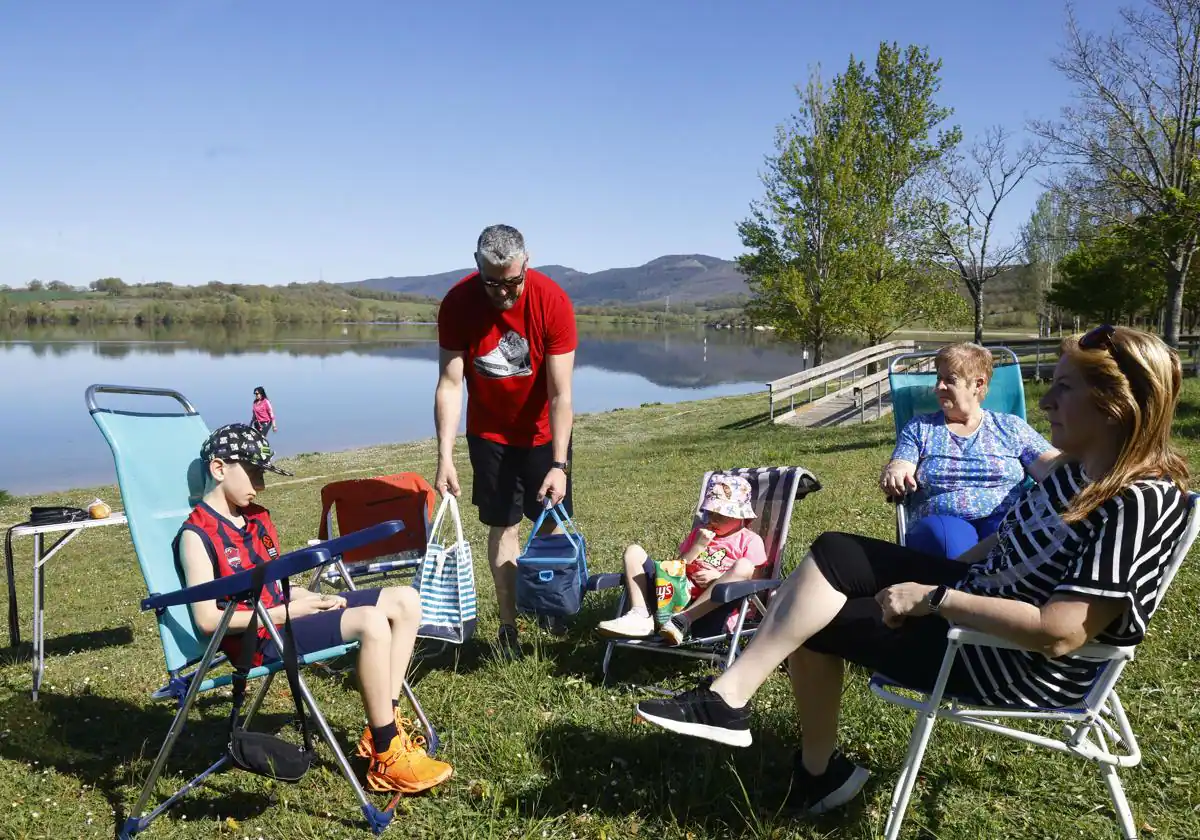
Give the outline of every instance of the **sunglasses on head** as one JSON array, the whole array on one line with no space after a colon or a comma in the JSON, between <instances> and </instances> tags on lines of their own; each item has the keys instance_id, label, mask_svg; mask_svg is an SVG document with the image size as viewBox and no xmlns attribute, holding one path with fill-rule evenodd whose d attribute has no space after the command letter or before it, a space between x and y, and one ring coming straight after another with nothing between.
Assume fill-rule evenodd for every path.
<instances>
[{"instance_id":1,"label":"sunglasses on head","mask_svg":"<svg viewBox=\"0 0 1200 840\"><path fill-rule=\"evenodd\" d=\"M520 274L515 277L509 278L492 278L487 276L480 265L479 270L479 275L482 282L486 287L497 289L501 288L512 291L518 288L526 281L527 261L524 261Z\"/></svg>"},{"instance_id":2,"label":"sunglasses on head","mask_svg":"<svg viewBox=\"0 0 1200 840\"><path fill-rule=\"evenodd\" d=\"M1115 326L1104 324L1094 328L1083 335L1079 340L1078 344L1082 349L1091 350L1106 350L1111 352L1116 349L1113 340L1115 332Z\"/></svg>"}]
</instances>

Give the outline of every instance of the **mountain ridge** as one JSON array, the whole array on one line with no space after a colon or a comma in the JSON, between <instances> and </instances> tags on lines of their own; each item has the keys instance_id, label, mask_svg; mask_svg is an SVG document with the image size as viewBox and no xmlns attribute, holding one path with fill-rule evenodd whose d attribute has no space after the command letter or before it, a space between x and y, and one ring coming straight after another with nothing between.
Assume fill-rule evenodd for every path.
<instances>
[{"instance_id":1,"label":"mountain ridge","mask_svg":"<svg viewBox=\"0 0 1200 840\"><path fill-rule=\"evenodd\" d=\"M750 294L744 276L733 261L701 254L676 254L661 256L639 266L612 268L589 273L559 264L535 266L536 270L548 275L564 289L577 305L621 304L643 304L670 301L695 303ZM347 287L367 288L392 292L440 297L456 282L472 272L473 267L429 275L381 277L341 284Z\"/></svg>"}]
</instances>

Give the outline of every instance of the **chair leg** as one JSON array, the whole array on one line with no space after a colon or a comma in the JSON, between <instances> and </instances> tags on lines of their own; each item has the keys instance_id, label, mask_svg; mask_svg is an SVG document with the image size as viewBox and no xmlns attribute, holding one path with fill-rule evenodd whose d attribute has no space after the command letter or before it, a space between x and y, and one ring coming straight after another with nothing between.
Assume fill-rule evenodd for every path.
<instances>
[{"instance_id":1,"label":"chair leg","mask_svg":"<svg viewBox=\"0 0 1200 840\"><path fill-rule=\"evenodd\" d=\"M243 729L249 728L251 722L261 705L276 675L275 673L271 673L261 680L258 688L245 712L241 725Z\"/></svg>"},{"instance_id":2,"label":"chair leg","mask_svg":"<svg viewBox=\"0 0 1200 840\"><path fill-rule=\"evenodd\" d=\"M126 840L146 828L152 821L186 793L224 765L228 760L225 755L198 776L194 778L151 813L143 818L142 814L179 736L185 727L187 717L199 692L199 688L218 651L219 646L226 633L236 605L231 602L224 611L221 619L188 685L187 690L143 786L136 804L119 830L120 840Z\"/></svg>"},{"instance_id":3,"label":"chair leg","mask_svg":"<svg viewBox=\"0 0 1200 840\"><path fill-rule=\"evenodd\" d=\"M1109 791L1122 835L1125 840L1137 840L1138 834L1131 809L1116 767L1109 764L1100 764L1100 772Z\"/></svg>"},{"instance_id":4,"label":"chair leg","mask_svg":"<svg viewBox=\"0 0 1200 840\"><path fill-rule=\"evenodd\" d=\"M899 835L903 820L936 719L936 707L930 710L920 712L910 739L909 747L894 792L885 832L885 840L896 840Z\"/></svg>"},{"instance_id":5,"label":"chair leg","mask_svg":"<svg viewBox=\"0 0 1200 840\"><path fill-rule=\"evenodd\" d=\"M301 675L297 678L302 698L320 734L334 754L334 758L346 779L351 784L364 816L367 820L374 834L379 835L392 820L393 811L380 811L367 797L354 771Z\"/></svg>"},{"instance_id":6,"label":"chair leg","mask_svg":"<svg viewBox=\"0 0 1200 840\"><path fill-rule=\"evenodd\" d=\"M610 666L612 657L616 647L614 641L609 641L606 646L601 668L602 686L607 686ZM627 599L627 594L623 587L621 594L618 600L614 617L619 618L624 613Z\"/></svg>"},{"instance_id":7,"label":"chair leg","mask_svg":"<svg viewBox=\"0 0 1200 840\"><path fill-rule=\"evenodd\" d=\"M428 719L408 681L404 680L402 684L402 689L414 711L419 722L427 735L427 754L432 756L438 749L440 740L436 731Z\"/></svg>"}]
</instances>

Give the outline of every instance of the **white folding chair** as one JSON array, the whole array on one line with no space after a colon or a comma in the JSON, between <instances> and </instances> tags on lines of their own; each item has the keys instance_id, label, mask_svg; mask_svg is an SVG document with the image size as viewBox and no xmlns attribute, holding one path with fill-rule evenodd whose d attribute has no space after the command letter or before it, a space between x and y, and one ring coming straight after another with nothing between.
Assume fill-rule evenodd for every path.
<instances>
[{"instance_id":1,"label":"white folding chair","mask_svg":"<svg viewBox=\"0 0 1200 840\"><path fill-rule=\"evenodd\" d=\"M1117 769L1139 765L1142 753L1115 687L1127 663L1134 658L1135 648L1092 643L1081 647L1074 655L1108 661L1099 672L1082 705L1076 708L1046 709L968 705L943 697L946 683L959 649L965 645L1021 650L1022 646L990 635L960 627L952 627L948 633L949 644L932 692L920 698L898 693L904 687L877 673L870 680L871 691L886 701L918 711L904 764L894 792L885 833L887 840L896 840L936 719L941 718L1068 754L1096 763L1109 791L1124 839L1135 840L1139 836ZM1166 568L1157 592L1156 607L1161 604L1168 588L1200 530L1200 494L1192 493L1185 531ZM1003 724L1016 720L1061 722L1064 734L1061 740Z\"/></svg>"}]
</instances>

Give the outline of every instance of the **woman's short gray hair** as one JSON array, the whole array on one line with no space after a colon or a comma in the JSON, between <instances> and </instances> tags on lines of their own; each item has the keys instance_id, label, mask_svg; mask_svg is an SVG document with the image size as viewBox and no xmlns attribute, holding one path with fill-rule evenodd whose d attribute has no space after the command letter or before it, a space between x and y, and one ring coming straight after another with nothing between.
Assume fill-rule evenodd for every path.
<instances>
[{"instance_id":1,"label":"woman's short gray hair","mask_svg":"<svg viewBox=\"0 0 1200 840\"><path fill-rule=\"evenodd\" d=\"M514 227L503 224L487 226L478 237L476 259L494 267L506 267L526 255L525 243L522 234Z\"/></svg>"}]
</instances>

